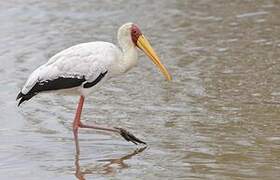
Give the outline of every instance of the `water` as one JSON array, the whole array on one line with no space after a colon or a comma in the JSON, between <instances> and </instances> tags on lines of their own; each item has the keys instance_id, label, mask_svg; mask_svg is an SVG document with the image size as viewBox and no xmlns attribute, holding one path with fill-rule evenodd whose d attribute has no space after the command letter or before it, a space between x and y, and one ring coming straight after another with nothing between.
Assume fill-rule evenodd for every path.
<instances>
[{"instance_id":1,"label":"water","mask_svg":"<svg viewBox=\"0 0 280 180\"><path fill-rule=\"evenodd\" d=\"M280 66L279 62L280 52L280 3L276 0L239 0L228 2L220 0L188 1L129 1L125 0L107 1L80 1L76 0L66 1L11 0L0 2L0 13L1 62L0 71L0 113L1 124L0 131L0 179L7 179L176 179L278 179L280 175ZM102 125L119 126L128 129L140 138L148 142L148 147L144 149L124 141L118 135L88 130L81 130L80 140L81 156L75 155L71 126L78 97L60 96L53 94L45 94L35 97L20 108L16 107L15 97L29 74L36 68L57 52L78 43L99 40L116 42L116 32L119 26L128 21L138 23L174 77L171 83L164 81L162 76L146 57L141 56L139 66L124 76L116 78L86 99L83 121L87 123L97 123Z\"/></svg>"}]
</instances>

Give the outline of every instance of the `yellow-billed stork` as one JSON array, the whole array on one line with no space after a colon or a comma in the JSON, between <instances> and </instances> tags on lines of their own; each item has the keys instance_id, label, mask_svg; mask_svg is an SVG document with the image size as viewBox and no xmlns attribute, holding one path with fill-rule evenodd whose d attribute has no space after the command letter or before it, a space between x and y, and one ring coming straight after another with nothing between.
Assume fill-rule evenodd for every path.
<instances>
[{"instance_id":1,"label":"yellow-billed stork","mask_svg":"<svg viewBox=\"0 0 280 180\"><path fill-rule=\"evenodd\" d=\"M136 65L138 61L137 47L143 51L161 71L167 80L171 80L171 76L160 60L148 41L141 32L138 26L132 23L126 23L119 28L118 33L118 39L121 50L115 45L111 43L100 41L78 44L62 51L53 56L47 63L40 66L30 75L17 97L19 100L18 106L23 102L28 100L37 94L43 92L48 92L56 90L71 92L80 96L80 98L73 123L73 131L77 152L79 152L78 137L78 128L89 128L114 132L119 133L123 138L136 144L141 143L146 144L127 131L121 128L116 128L102 127L94 125L85 125L80 120L82 110L85 97L109 78L123 74Z\"/></svg>"}]
</instances>

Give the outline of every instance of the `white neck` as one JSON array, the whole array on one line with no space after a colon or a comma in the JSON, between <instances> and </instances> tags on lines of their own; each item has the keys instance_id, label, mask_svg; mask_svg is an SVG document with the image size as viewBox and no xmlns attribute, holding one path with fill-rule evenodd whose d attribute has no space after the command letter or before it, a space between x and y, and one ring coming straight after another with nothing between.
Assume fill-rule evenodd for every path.
<instances>
[{"instance_id":1,"label":"white neck","mask_svg":"<svg viewBox=\"0 0 280 180\"><path fill-rule=\"evenodd\" d=\"M127 72L129 70L133 67L137 65L138 59L138 54L137 50L135 46L130 38L131 37L119 37L119 43L122 49L122 58L121 58L119 63L119 67L121 71L121 73Z\"/></svg>"}]
</instances>

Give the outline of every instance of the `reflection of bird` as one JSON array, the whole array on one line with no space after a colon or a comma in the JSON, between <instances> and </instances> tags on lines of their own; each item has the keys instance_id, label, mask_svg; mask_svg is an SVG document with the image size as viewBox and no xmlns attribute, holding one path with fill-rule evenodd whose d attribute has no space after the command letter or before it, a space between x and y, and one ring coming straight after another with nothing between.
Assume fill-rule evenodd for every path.
<instances>
[{"instance_id":1,"label":"reflection of bird","mask_svg":"<svg viewBox=\"0 0 280 180\"><path fill-rule=\"evenodd\" d=\"M65 93L72 93L80 95L80 98L73 124L73 131L77 150L78 152L78 128L90 128L120 133L127 141L135 143L145 143L138 139L127 131L121 128L106 128L104 127L84 125L80 120L82 110L85 97L88 95L109 78L125 73L137 64L138 55L136 47L142 50L159 68L166 78L167 80L171 80L171 77L167 70L161 62L148 41L142 34L138 26L132 23L126 23L118 29L118 39L121 50L113 44L99 41L80 44L69 48L60 52L54 56L45 64L36 69L28 78L20 93L18 94L17 99L20 99L18 105L30 99L37 94L43 92L47 92L55 90L59 90Z\"/></svg>"},{"instance_id":2,"label":"reflection of bird","mask_svg":"<svg viewBox=\"0 0 280 180\"><path fill-rule=\"evenodd\" d=\"M120 158L108 159L103 159L98 161L101 162L109 162L109 163L104 165L103 167L104 167L107 173L113 172L112 171L112 167L110 167L114 164L118 164L121 168L128 168L128 165L125 163L123 162L128 159L129 159L135 155L140 153L146 149L148 147L147 146L137 149L132 153L126 155Z\"/></svg>"},{"instance_id":3,"label":"reflection of bird","mask_svg":"<svg viewBox=\"0 0 280 180\"><path fill-rule=\"evenodd\" d=\"M75 163L76 170L75 175L79 180L85 180L85 175L88 175L93 174L100 171L103 173L101 174L106 174L106 175L114 173L115 170L113 165L117 165L118 167L116 168L121 169L128 168L129 166L124 161L129 159L138 154L144 151L147 147L148 146L144 146L146 147L138 148L131 153L128 154L119 158L107 159L97 160L100 162L109 162L101 166L101 168L97 166L89 167L83 169L85 170L82 171L80 166L79 159L79 154L76 154Z\"/></svg>"}]
</instances>

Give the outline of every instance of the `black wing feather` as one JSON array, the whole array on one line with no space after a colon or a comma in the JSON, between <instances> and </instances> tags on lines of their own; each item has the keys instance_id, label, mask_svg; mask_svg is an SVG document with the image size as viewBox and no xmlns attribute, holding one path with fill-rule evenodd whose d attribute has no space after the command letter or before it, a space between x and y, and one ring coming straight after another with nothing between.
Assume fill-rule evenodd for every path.
<instances>
[{"instance_id":1,"label":"black wing feather","mask_svg":"<svg viewBox=\"0 0 280 180\"><path fill-rule=\"evenodd\" d=\"M27 94L23 94L22 92L19 93L17 97L17 100L20 99L18 106L25 101L27 101L37 94L41 92L46 91L56 90L72 88L77 87L82 85L82 83L86 82L86 83L82 86L85 88L89 88L92 87L98 83L107 73L107 71L105 72L100 74L95 80L91 82L87 82L84 76L79 78L80 77L70 77L72 78L64 77L58 77L57 79L42 81L37 82L33 87Z\"/></svg>"},{"instance_id":2,"label":"black wing feather","mask_svg":"<svg viewBox=\"0 0 280 180\"><path fill-rule=\"evenodd\" d=\"M105 72L100 74L94 81L85 83L83 86L84 88L88 88L92 87L97 84L97 83L101 81L101 79L103 79L105 75L106 75L108 71Z\"/></svg>"},{"instance_id":3,"label":"black wing feather","mask_svg":"<svg viewBox=\"0 0 280 180\"><path fill-rule=\"evenodd\" d=\"M25 101L29 100L30 99L37 94L44 91L58 90L63 89L73 88L79 86L84 82L86 81L85 78L86 77L78 78L79 77L72 78L58 77L57 79L42 81L37 82L30 91L26 94L24 94L21 92L18 94L17 99L21 98L18 104L18 106Z\"/></svg>"}]
</instances>

